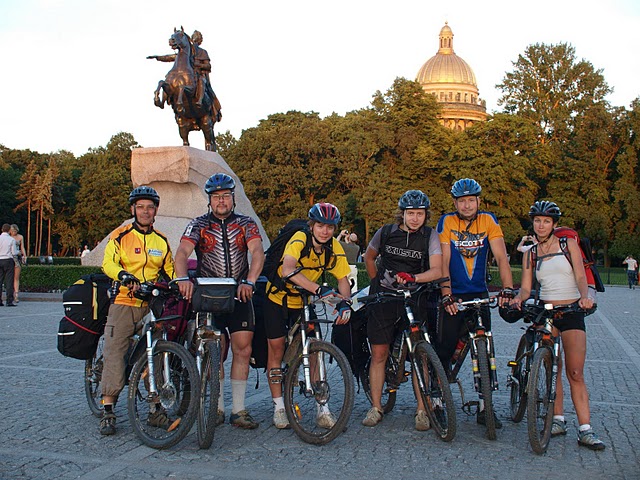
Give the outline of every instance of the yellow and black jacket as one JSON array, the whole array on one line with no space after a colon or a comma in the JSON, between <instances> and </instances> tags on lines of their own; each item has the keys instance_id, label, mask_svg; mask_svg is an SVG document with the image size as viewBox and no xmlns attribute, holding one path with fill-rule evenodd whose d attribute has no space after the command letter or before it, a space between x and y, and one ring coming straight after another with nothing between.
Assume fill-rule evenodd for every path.
<instances>
[{"instance_id":1,"label":"yellow and black jacket","mask_svg":"<svg viewBox=\"0 0 640 480\"><path fill-rule=\"evenodd\" d=\"M141 282L158 280L163 276L174 278L174 265L171 250L166 236L160 232L151 228L149 232L142 232L134 222L120 227L112 232L106 247L102 267L103 271L114 281L118 281L118 276L123 270L133 275ZM138 307L142 306L142 301L128 296L129 290L122 285L114 303Z\"/></svg>"}]
</instances>

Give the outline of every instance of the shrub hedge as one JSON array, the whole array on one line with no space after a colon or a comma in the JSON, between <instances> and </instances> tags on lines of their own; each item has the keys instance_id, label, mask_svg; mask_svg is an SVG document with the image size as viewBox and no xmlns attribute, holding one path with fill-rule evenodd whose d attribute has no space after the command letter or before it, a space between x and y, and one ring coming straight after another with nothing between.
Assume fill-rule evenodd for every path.
<instances>
[{"instance_id":1,"label":"shrub hedge","mask_svg":"<svg viewBox=\"0 0 640 480\"><path fill-rule=\"evenodd\" d=\"M20 277L20 290L24 291L39 292L45 292L63 290L74 283L83 275L101 272L100 267L94 266L66 265L29 265L22 269Z\"/></svg>"}]
</instances>

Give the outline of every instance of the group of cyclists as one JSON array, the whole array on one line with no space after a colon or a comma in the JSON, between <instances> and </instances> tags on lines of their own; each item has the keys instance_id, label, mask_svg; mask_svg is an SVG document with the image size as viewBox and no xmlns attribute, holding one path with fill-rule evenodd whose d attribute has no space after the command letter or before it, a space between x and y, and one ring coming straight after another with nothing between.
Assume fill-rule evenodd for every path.
<instances>
[{"instance_id":1,"label":"group of cyclists","mask_svg":"<svg viewBox=\"0 0 640 480\"><path fill-rule=\"evenodd\" d=\"M409 190L400 197L394 223L377 230L364 253L365 268L371 280L370 293L418 288L419 284L449 277L441 286L441 294L423 294L415 312L432 332L436 350L444 368L449 368L467 312L458 312L456 301L489 297L486 268L489 251L497 263L502 287L498 295L499 306L517 308L529 297L535 279L539 284L539 298L555 305L578 302L584 310L592 307L578 243L568 238L568 248L573 262L567 260L553 231L562 215L555 202L536 201L529 212L537 244L537 262L532 266L531 252L524 253L521 292L515 292L502 231L494 214L481 210L481 187L475 180L466 178L456 181L451 188L454 210L440 217L435 230L428 226L431 205L428 196L420 190ZM229 422L238 428L255 429L259 425L244 406L255 319L252 298L266 258L258 225L252 218L235 212L235 181L230 175L218 173L210 177L204 188L209 200L207 212L188 223L174 259L166 237L152 227L161 199L152 187L142 186L131 191L129 201L133 222L113 231L104 254L103 271L113 279L117 295L110 309L105 331L103 393L104 413L100 423L100 433L111 436L116 430L114 405L125 384L123 359L130 339L149 307L130 295L144 281L187 276L187 260L195 250L198 277L232 277L238 282L236 307L233 314L215 316L216 327L228 330L232 353L231 376L232 404ZM341 218L338 208L330 203L315 203L308 212L309 232L299 231L286 244L277 273L288 282L281 285L266 284L267 299L263 308L268 345L267 376L273 403L273 425L279 429L289 428L282 393L283 372L282 363L287 332L303 307L299 287L321 298L335 297L337 324L345 324L351 319L349 269L342 244L335 238ZM585 314L576 313L554 324L554 334L561 336L564 347L566 370L579 423L578 443L596 451L606 448L590 426L589 401L583 373L586 354ZM372 304L368 308L367 334L372 353L369 373L372 405L361 424L375 428L384 418L381 399L389 347L395 337L401 302ZM568 431L562 408L562 382L558 382L558 396L555 406L552 435L564 435ZM319 428L332 428L336 420L326 405L318 406L316 421ZM415 430L430 430L429 417L419 399L415 415ZM172 424L159 403L148 418L151 425L162 427ZM193 283L181 280L179 290L187 300L193 296ZM320 279L325 271L337 278L337 289L324 285ZM221 383L217 422L225 422L224 396ZM489 307L482 309L482 319L488 331L492 327ZM476 423L485 424L485 410L480 397ZM496 428L502 426L496 416Z\"/></svg>"}]
</instances>

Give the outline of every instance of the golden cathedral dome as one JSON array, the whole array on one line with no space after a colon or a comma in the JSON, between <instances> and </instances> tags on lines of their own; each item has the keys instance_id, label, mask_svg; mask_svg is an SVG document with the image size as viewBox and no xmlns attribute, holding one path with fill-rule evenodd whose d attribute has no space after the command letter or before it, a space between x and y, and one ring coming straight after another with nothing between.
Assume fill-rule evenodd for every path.
<instances>
[{"instance_id":1,"label":"golden cathedral dome","mask_svg":"<svg viewBox=\"0 0 640 480\"><path fill-rule=\"evenodd\" d=\"M470 126L476 121L483 121L487 118L485 102L480 99L475 74L469 65L453 51L453 32L446 22L439 35L439 48L437 54L429 59L422 67L417 74L416 81L421 84L425 92L433 94L442 106L441 123L450 128L458 130L463 130Z\"/></svg>"}]
</instances>

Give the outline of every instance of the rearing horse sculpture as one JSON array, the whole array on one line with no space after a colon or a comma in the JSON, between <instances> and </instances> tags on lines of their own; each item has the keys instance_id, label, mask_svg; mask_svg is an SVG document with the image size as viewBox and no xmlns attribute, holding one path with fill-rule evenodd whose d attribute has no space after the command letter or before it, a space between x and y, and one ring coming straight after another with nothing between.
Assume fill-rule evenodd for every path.
<instances>
[{"instance_id":1,"label":"rearing horse sculpture","mask_svg":"<svg viewBox=\"0 0 640 480\"><path fill-rule=\"evenodd\" d=\"M198 76L193 66L196 48L182 27L179 31L174 28L174 33L169 40L169 46L177 52L173 55L161 56L151 56L146 58L155 58L161 61L174 61L174 65L163 80L159 82L154 94L154 104L160 108L164 108L165 102L172 106L179 129L180 136L185 146L189 146L188 135L191 130L202 130L205 138L205 149L211 151L216 151L214 124L221 119L220 104L215 94L206 80L202 84L206 87L200 103L197 94ZM162 89L162 98L159 96Z\"/></svg>"}]
</instances>

